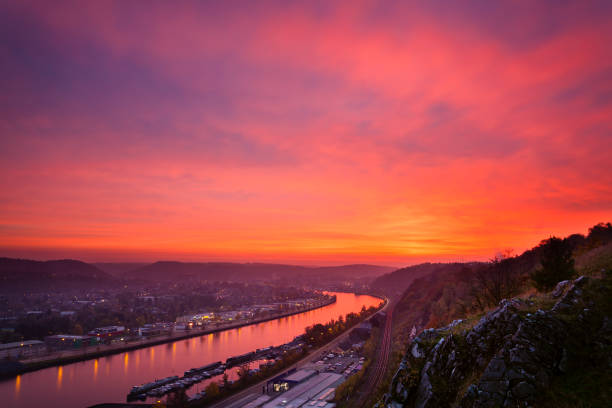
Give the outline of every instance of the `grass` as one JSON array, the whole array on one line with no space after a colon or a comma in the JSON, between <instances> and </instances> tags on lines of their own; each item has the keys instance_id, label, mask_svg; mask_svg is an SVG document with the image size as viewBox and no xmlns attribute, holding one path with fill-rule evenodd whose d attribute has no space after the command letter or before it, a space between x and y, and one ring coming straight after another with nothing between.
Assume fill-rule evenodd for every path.
<instances>
[{"instance_id":1,"label":"grass","mask_svg":"<svg viewBox=\"0 0 612 408\"><path fill-rule=\"evenodd\" d=\"M593 358L592 354L598 346L579 342L590 328L583 322L577 322L577 317L570 314L558 316L575 328L575 332L570 334L576 344L566 346L571 349L568 364L571 369L564 374L559 373L554 376L551 385L536 406L547 407L572 407L593 408L607 406L612 399L612 371L608 364L608 356L612 354L610 347L612 339L608 338L605 342L607 348L602 354ZM593 299L604 315L609 317L612 313L612 288L610 282L611 272L602 273L603 268L612 272L612 242L606 245L576 255L575 262L577 276L585 275L595 279L585 286L586 303ZM424 315L431 314L431 308L419 304L428 298L416 294L425 292L427 288L422 289L407 299L412 302L403 319L397 318L393 333L402 344L393 344L394 351L409 353L408 331ZM524 306L519 308L518 314L522 319L529 313L534 313L540 310L550 310L560 298L553 298L551 293L541 293L536 291L527 279L518 298L524 300ZM484 315L498 307L492 307L482 311L464 315L463 321L448 331L459 341L464 340L466 333L476 325ZM476 382L481 375L474 369L458 386L456 395L459 399L465 392L469 384ZM420 367L411 367L416 372L408 374L404 381L410 382L419 378ZM398 367L400 359L390 364L390 378ZM434 345L441 336L437 336L426 348ZM449 321L440 321L438 327ZM447 318L452 318L453 314L449 314Z\"/></svg>"},{"instance_id":2,"label":"grass","mask_svg":"<svg viewBox=\"0 0 612 408\"><path fill-rule=\"evenodd\" d=\"M608 243L608 244L591 250L585 253L578 255L575 260L575 267L578 273L582 275L593 276L600 276L602 268L607 270L612 269L612 243Z\"/></svg>"},{"instance_id":3,"label":"grass","mask_svg":"<svg viewBox=\"0 0 612 408\"><path fill-rule=\"evenodd\" d=\"M597 333L597 328L590 323L581 325L577 318L569 318L565 320L571 323L567 346L568 360L568 368L566 373L554 376L551 385L536 406L547 408L559 407L563 408L567 407L596 408L609 406L612 399L612 370L609 365L612 353L612 335L608 333ZM612 273L608 272L599 279L594 280L588 283L585 288L585 296L593 301L598 306L592 321L602 321L604 317L610 317L612 310Z\"/></svg>"}]
</instances>

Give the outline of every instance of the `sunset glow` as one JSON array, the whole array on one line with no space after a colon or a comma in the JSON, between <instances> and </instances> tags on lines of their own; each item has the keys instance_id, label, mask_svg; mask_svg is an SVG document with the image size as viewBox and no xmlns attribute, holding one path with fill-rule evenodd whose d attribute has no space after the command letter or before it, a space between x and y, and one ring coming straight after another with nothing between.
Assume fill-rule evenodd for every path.
<instances>
[{"instance_id":1,"label":"sunset glow","mask_svg":"<svg viewBox=\"0 0 612 408\"><path fill-rule=\"evenodd\" d=\"M426 260L480 260L508 247L519 253L549 236L581 232L612 215L612 18L610 2L424 2L422 7L410 7L401 2L180 2L88 2L62 8L53 2L25 2L0 5L0 105L0 255L42 259L70 257L90 261L153 261L159 259L293 262L308 264L374 263L400 266ZM56 386L61 387L61 366Z\"/></svg>"}]
</instances>

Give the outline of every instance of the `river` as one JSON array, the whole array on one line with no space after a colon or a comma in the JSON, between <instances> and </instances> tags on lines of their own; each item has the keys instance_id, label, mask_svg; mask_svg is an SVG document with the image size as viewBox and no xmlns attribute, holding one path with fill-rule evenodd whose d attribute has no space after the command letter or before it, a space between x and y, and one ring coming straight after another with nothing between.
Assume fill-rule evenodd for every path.
<instances>
[{"instance_id":1,"label":"river","mask_svg":"<svg viewBox=\"0 0 612 408\"><path fill-rule=\"evenodd\" d=\"M352 312L357 312L363 307L377 306L382 300L371 296L329 292L338 296L335 303L318 309L278 319L239 328L131 351L104 357L26 373L0 383L0 400L3 406L19 408L59 407L64 408L83 408L94 404L106 402L125 402L126 395L132 386L173 375L182 376L186 370L193 368L265 347L286 343L304 332L305 327L318 323L324 323ZM193 386L188 394L202 390L210 380Z\"/></svg>"}]
</instances>

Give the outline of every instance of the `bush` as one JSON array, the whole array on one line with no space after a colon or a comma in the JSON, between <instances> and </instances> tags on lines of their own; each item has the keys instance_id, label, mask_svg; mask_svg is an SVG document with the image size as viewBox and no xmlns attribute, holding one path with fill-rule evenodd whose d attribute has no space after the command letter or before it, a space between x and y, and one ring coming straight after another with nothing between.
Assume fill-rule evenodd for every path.
<instances>
[{"instance_id":1,"label":"bush","mask_svg":"<svg viewBox=\"0 0 612 408\"><path fill-rule=\"evenodd\" d=\"M207 396L213 398L219 395L220 394L220 390L218 385L216 382L212 382L206 387L205 391Z\"/></svg>"},{"instance_id":2,"label":"bush","mask_svg":"<svg viewBox=\"0 0 612 408\"><path fill-rule=\"evenodd\" d=\"M541 292L548 291L552 289L558 282L570 279L575 275L574 262L571 246L567 240L556 237L552 237L540 244L541 256L541 267L537 269L531 274L531 278L536 289Z\"/></svg>"}]
</instances>

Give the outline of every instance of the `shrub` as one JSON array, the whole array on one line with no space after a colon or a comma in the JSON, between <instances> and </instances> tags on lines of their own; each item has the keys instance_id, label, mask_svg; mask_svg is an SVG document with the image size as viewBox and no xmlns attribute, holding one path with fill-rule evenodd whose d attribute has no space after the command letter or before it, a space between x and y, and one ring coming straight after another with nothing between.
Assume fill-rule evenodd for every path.
<instances>
[{"instance_id":1,"label":"shrub","mask_svg":"<svg viewBox=\"0 0 612 408\"><path fill-rule=\"evenodd\" d=\"M556 237L552 237L540 244L541 254L541 267L537 269L531 274L531 278L536 289L541 292L551 290L558 282L572 278L575 274L574 263L571 246L567 240Z\"/></svg>"}]
</instances>

